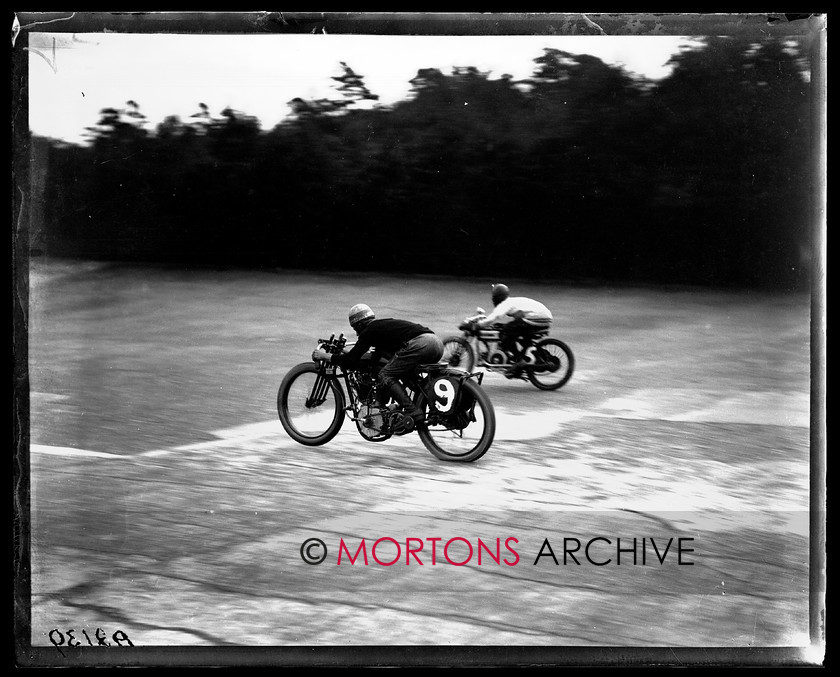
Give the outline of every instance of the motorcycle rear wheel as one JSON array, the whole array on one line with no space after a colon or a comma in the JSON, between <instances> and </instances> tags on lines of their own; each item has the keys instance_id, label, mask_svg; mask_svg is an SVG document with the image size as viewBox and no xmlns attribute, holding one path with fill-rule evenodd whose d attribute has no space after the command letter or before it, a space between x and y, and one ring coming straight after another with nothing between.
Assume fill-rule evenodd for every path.
<instances>
[{"instance_id":1,"label":"motorcycle rear wheel","mask_svg":"<svg viewBox=\"0 0 840 677\"><path fill-rule=\"evenodd\" d=\"M313 363L302 363L292 368L282 381L278 391L277 402L278 415L285 430L295 441L308 446L318 446L327 443L337 435L344 421L345 398L342 390L333 377L329 379L325 400L315 407L307 407L306 402L312 393L318 377L318 367Z\"/></svg>"},{"instance_id":2,"label":"motorcycle rear wheel","mask_svg":"<svg viewBox=\"0 0 840 677\"><path fill-rule=\"evenodd\" d=\"M526 367L527 376L533 385L542 390L553 390L558 389L567 383L573 374L575 363L574 356L568 345L552 336L536 342L534 349L535 363Z\"/></svg>"},{"instance_id":3,"label":"motorcycle rear wheel","mask_svg":"<svg viewBox=\"0 0 840 677\"><path fill-rule=\"evenodd\" d=\"M472 349L468 341L462 337L458 336L451 336L443 340L444 350L441 360L446 363L450 367L468 372L472 371L475 361Z\"/></svg>"},{"instance_id":4,"label":"motorcycle rear wheel","mask_svg":"<svg viewBox=\"0 0 840 677\"><path fill-rule=\"evenodd\" d=\"M489 449L494 439L496 426L494 409L488 396L479 385L470 380L465 380L461 385L475 400L474 414L476 420L470 422L462 429L453 429L444 425L431 425L427 422L418 424L417 431L424 446L436 457L441 460L456 462L472 462L483 456ZM418 404L426 409L429 404L421 394Z\"/></svg>"}]
</instances>

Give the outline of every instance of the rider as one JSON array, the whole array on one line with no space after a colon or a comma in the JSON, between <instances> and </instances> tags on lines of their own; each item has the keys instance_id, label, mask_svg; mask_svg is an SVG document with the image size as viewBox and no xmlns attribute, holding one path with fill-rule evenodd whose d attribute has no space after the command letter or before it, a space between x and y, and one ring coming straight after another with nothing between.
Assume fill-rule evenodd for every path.
<instances>
[{"instance_id":1,"label":"rider","mask_svg":"<svg viewBox=\"0 0 840 677\"><path fill-rule=\"evenodd\" d=\"M413 403L399 379L411 373L417 365L438 362L444 353L441 339L430 329L422 325L405 320L389 318L376 319L374 311L367 304L356 304L349 311L349 323L358 336L357 342L348 352L341 354L331 354L316 349L311 356L315 360L327 360L336 365L345 366L355 366L366 352L373 347L376 353L392 356L381 369L377 378L376 398L379 406L384 408L390 396L394 398L403 413L409 415L416 421L423 421L423 411Z\"/></svg>"},{"instance_id":2,"label":"rider","mask_svg":"<svg viewBox=\"0 0 840 677\"><path fill-rule=\"evenodd\" d=\"M500 346L512 355L515 375L526 363L524 356L518 345L518 339L527 339L536 332L548 329L553 321L552 313L544 304L527 297L511 297L509 288L503 284L492 285L491 297L495 308L485 318L478 320L476 324L481 327L487 327L500 322L507 317L512 319L502 322L499 327Z\"/></svg>"}]
</instances>

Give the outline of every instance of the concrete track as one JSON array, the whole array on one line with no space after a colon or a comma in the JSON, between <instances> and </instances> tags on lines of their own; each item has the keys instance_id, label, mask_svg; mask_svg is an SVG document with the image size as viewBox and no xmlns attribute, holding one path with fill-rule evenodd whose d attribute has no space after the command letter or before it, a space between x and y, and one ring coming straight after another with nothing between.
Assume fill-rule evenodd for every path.
<instances>
[{"instance_id":1,"label":"concrete track","mask_svg":"<svg viewBox=\"0 0 840 677\"><path fill-rule=\"evenodd\" d=\"M509 281L515 292L540 298L556 312L555 334L574 349L578 367L569 385L550 394L491 374L483 382L499 417L493 448L475 464L441 463L412 435L378 444L365 443L348 421L337 438L322 448L305 448L286 437L273 408L277 385L291 365L307 359L316 338L345 330L346 309L362 300L386 315L418 319L444 335L486 298L490 281L132 268L34 261L30 304L32 644L45 647L72 628L78 639L121 632L136 646L359 646L386 645L584 647L809 647L810 381L808 298L686 290L577 288ZM322 540L328 555L317 567L302 561L301 544L312 537ZM369 562L347 562L364 542Z\"/></svg>"}]
</instances>

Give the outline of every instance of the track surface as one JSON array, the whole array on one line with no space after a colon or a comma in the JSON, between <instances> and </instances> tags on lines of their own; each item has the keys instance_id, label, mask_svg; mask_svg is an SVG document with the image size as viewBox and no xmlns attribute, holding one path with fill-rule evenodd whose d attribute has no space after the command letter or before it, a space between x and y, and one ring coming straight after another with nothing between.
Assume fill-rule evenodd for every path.
<instances>
[{"instance_id":1,"label":"track surface","mask_svg":"<svg viewBox=\"0 0 840 677\"><path fill-rule=\"evenodd\" d=\"M382 316L413 317L446 336L478 305L487 306L490 280L168 270L35 260L32 264L30 298L32 644L49 647L51 630L126 635L135 646L257 646L454 645L669 647L809 646L809 298L690 290L579 288L508 281L515 294L535 295L555 311L554 335L571 345L578 361L574 377L562 390L549 393L490 374L483 382L499 417L496 442L483 459L467 465L438 462L413 435L379 444L366 443L350 424L327 446L311 450L286 437L275 411L276 388L288 368L307 359L316 338L344 331L347 308L366 301ZM301 543L315 537L327 544L328 559L316 567L301 560ZM342 538L353 554L364 538L370 563L336 564ZM578 564L563 558L564 539L579 539Z\"/></svg>"}]
</instances>

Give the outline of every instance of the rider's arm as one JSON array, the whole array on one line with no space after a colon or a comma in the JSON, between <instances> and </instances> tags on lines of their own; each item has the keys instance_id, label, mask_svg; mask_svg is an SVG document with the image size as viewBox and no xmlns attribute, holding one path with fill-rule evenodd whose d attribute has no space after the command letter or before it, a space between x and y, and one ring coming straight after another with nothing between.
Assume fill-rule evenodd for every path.
<instances>
[{"instance_id":1,"label":"rider's arm","mask_svg":"<svg viewBox=\"0 0 840 677\"><path fill-rule=\"evenodd\" d=\"M494 308L492 312L484 318L477 321L478 326L488 326L502 319L509 311L511 307L509 300L505 300Z\"/></svg>"},{"instance_id":2,"label":"rider's arm","mask_svg":"<svg viewBox=\"0 0 840 677\"><path fill-rule=\"evenodd\" d=\"M358 341L349 351L339 354L334 353L332 354L320 349L313 350L312 357L313 360L325 360L334 365L343 365L356 362L364 355L371 346L370 337L364 337L360 335Z\"/></svg>"},{"instance_id":3,"label":"rider's arm","mask_svg":"<svg viewBox=\"0 0 840 677\"><path fill-rule=\"evenodd\" d=\"M347 352L340 354L333 354L329 357L331 364L344 366L344 365L357 363L361 358L372 346L371 337L363 331L359 336L355 345Z\"/></svg>"}]
</instances>

